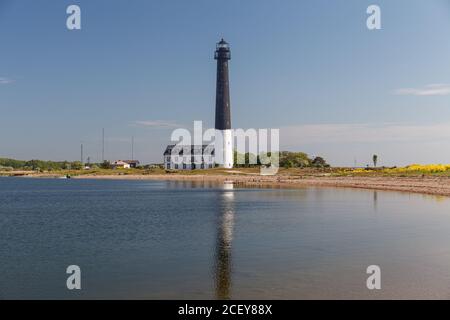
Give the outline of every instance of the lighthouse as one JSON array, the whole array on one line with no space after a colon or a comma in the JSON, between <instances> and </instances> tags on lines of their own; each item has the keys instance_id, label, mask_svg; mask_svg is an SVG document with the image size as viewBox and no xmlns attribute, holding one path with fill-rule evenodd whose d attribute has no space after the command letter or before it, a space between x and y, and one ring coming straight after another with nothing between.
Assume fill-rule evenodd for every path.
<instances>
[{"instance_id":1,"label":"lighthouse","mask_svg":"<svg viewBox=\"0 0 450 320\"><path fill-rule=\"evenodd\" d=\"M224 168L233 168L233 136L231 128L230 96L229 89L229 79L228 62L231 58L230 48L228 43L223 39L216 44L216 49L214 57L217 62L216 102L215 117L215 163Z\"/></svg>"}]
</instances>

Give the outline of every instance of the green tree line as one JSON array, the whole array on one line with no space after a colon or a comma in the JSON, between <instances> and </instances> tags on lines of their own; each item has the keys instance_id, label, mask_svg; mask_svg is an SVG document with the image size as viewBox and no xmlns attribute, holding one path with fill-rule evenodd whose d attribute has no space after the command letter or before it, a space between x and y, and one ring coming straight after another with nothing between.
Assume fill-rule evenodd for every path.
<instances>
[{"instance_id":1,"label":"green tree line","mask_svg":"<svg viewBox=\"0 0 450 320\"><path fill-rule=\"evenodd\" d=\"M329 167L329 166L323 157L318 157L310 158L306 153L302 152L298 152L282 151L277 154L272 155L271 153L257 155L250 153L245 153L245 154L234 151L234 167L248 167L259 166L262 164L266 164L270 165L271 160L276 163L278 159L279 167L290 168L316 167L320 168Z\"/></svg>"},{"instance_id":2,"label":"green tree line","mask_svg":"<svg viewBox=\"0 0 450 320\"><path fill-rule=\"evenodd\" d=\"M78 170L82 168L82 163L79 161L72 161L74 162L64 161L57 162L53 161L33 160L19 160L4 158L0 158L0 167L13 169L18 170L37 170L44 171L67 170Z\"/></svg>"}]
</instances>

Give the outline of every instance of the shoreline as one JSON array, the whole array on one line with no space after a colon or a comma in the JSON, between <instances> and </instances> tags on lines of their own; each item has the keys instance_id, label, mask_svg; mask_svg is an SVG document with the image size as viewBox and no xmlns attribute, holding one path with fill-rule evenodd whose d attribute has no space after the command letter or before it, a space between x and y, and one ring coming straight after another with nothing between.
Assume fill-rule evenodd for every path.
<instances>
[{"instance_id":1,"label":"shoreline","mask_svg":"<svg viewBox=\"0 0 450 320\"><path fill-rule=\"evenodd\" d=\"M146 175L138 174L116 175L103 175L87 174L70 177L74 179L144 180L208 182L214 182L221 183L230 181L238 185L253 187L289 188L320 187L348 188L389 191L398 191L450 197L450 177L433 177L429 176L419 177L393 177L379 176L375 177L361 176L340 176L336 177L324 176L294 176L284 175L266 176L243 174L226 174L206 175L198 174L192 175L184 174L150 174ZM37 174L29 175L22 177L37 178L55 178L62 177L59 175Z\"/></svg>"}]
</instances>

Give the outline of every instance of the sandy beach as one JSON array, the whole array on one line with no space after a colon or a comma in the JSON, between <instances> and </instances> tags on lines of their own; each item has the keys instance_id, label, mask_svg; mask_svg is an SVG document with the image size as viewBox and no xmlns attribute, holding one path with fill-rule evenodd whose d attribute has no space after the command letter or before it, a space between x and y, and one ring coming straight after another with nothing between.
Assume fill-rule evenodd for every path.
<instances>
[{"instance_id":1,"label":"sandy beach","mask_svg":"<svg viewBox=\"0 0 450 320\"><path fill-rule=\"evenodd\" d=\"M121 179L144 180L157 180L221 182L230 181L238 185L261 187L288 188L313 187L336 187L357 188L379 190L410 192L435 195L450 196L450 178L446 177L341 177L330 177L322 176L312 177L284 176L280 175L274 176L246 175L184 175L157 174L153 175L83 175L72 177L76 179Z\"/></svg>"},{"instance_id":2,"label":"sandy beach","mask_svg":"<svg viewBox=\"0 0 450 320\"><path fill-rule=\"evenodd\" d=\"M139 173L135 174L131 173L123 174L118 173L112 174L92 173L76 175L71 175L71 179L102 179L125 180L168 180L175 181L220 182L230 181L237 185L253 187L290 188L317 187L338 187L393 191L409 192L434 195L446 196L450 196L450 177L426 175L420 176L334 176L326 174L279 174L272 176L265 176L254 173L242 171L233 170L225 172L219 172L204 174L199 173L193 174L185 174L181 173L171 174L158 173L146 174ZM65 176L60 174L40 173L32 173L24 171L17 171L9 174L30 178L60 178Z\"/></svg>"}]
</instances>

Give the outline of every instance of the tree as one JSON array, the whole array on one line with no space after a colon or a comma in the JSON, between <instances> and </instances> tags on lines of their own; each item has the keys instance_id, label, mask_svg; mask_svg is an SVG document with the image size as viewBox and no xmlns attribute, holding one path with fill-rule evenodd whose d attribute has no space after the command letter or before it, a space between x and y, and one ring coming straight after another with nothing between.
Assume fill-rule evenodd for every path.
<instances>
[{"instance_id":1,"label":"tree","mask_svg":"<svg viewBox=\"0 0 450 320\"><path fill-rule=\"evenodd\" d=\"M81 162L79 161L74 161L76 162L72 162L71 167L74 170L79 170L83 168L81 167L83 167Z\"/></svg>"},{"instance_id":2,"label":"tree","mask_svg":"<svg viewBox=\"0 0 450 320\"><path fill-rule=\"evenodd\" d=\"M12 167L14 169L19 169L23 168L26 164L26 161L17 160L5 158L0 158L0 166L8 167Z\"/></svg>"},{"instance_id":3,"label":"tree","mask_svg":"<svg viewBox=\"0 0 450 320\"><path fill-rule=\"evenodd\" d=\"M257 157L257 164L260 165L269 166L269 167L273 165L280 166L280 154L277 150L277 152L264 152L260 153Z\"/></svg>"},{"instance_id":4,"label":"tree","mask_svg":"<svg viewBox=\"0 0 450 320\"><path fill-rule=\"evenodd\" d=\"M280 160L279 158L280 163L279 163L281 167L307 167L311 165L311 160L306 153L300 152L295 152L283 151L281 152L280 153Z\"/></svg>"},{"instance_id":5,"label":"tree","mask_svg":"<svg viewBox=\"0 0 450 320\"><path fill-rule=\"evenodd\" d=\"M100 165L102 169L111 169L111 165L109 161L106 160Z\"/></svg>"},{"instance_id":6,"label":"tree","mask_svg":"<svg viewBox=\"0 0 450 320\"><path fill-rule=\"evenodd\" d=\"M318 167L320 168L329 167L329 163L328 165L325 160L321 157L315 157L312 161L311 163L313 167Z\"/></svg>"},{"instance_id":7,"label":"tree","mask_svg":"<svg viewBox=\"0 0 450 320\"><path fill-rule=\"evenodd\" d=\"M235 167L240 167L244 165L245 163L245 154L240 153L235 150L234 153L233 158L233 162Z\"/></svg>"},{"instance_id":8,"label":"tree","mask_svg":"<svg viewBox=\"0 0 450 320\"><path fill-rule=\"evenodd\" d=\"M292 161L288 160L289 161L283 161L283 165L282 166L287 169L290 168L292 168L294 165Z\"/></svg>"},{"instance_id":9,"label":"tree","mask_svg":"<svg viewBox=\"0 0 450 320\"><path fill-rule=\"evenodd\" d=\"M372 159L373 161L374 167L377 167L377 163L378 157L376 154L374 154Z\"/></svg>"},{"instance_id":10,"label":"tree","mask_svg":"<svg viewBox=\"0 0 450 320\"><path fill-rule=\"evenodd\" d=\"M236 151L234 151L234 166L237 167L249 167L254 166L258 164L258 157L255 155L251 153L247 153L243 154Z\"/></svg>"}]
</instances>

